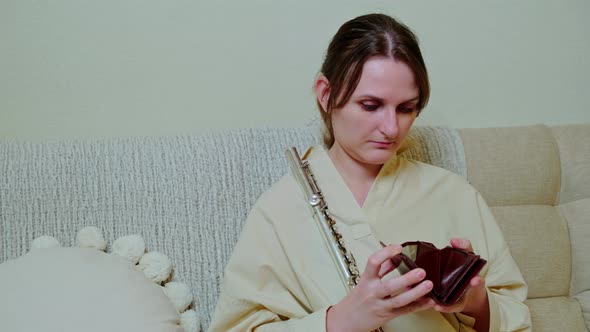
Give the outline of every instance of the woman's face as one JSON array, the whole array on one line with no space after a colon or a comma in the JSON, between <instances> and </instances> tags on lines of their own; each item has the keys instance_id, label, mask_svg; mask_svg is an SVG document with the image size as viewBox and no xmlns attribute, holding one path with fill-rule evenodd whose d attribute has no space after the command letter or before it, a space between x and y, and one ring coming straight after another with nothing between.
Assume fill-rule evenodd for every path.
<instances>
[{"instance_id":1,"label":"woman's face","mask_svg":"<svg viewBox=\"0 0 590 332\"><path fill-rule=\"evenodd\" d=\"M374 57L365 62L358 85L345 105L341 108L332 110L332 122L335 142L330 151L340 158L348 158L365 165L381 165L388 161L394 155L409 131L417 115L416 106L419 100L419 90L415 83L414 75L409 66L402 62L387 57ZM325 77L319 79L316 85L316 93L325 110L326 95L329 95L329 85ZM324 85L319 81L325 80Z\"/></svg>"}]
</instances>

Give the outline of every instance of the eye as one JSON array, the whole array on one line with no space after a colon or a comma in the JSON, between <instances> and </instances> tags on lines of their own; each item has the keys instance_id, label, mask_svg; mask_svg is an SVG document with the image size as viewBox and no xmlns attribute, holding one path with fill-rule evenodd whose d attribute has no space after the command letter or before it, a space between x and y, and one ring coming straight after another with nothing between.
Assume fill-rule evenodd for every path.
<instances>
[{"instance_id":1,"label":"eye","mask_svg":"<svg viewBox=\"0 0 590 332\"><path fill-rule=\"evenodd\" d=\"M380 103L373 102L369 101L365 101L360 103L362 107L365 111L372 112L377 110L381 105Z\"/></svg>"},{"instance_id":2,"label":"eye","mask_svg":"<svg viewBox=\"0 0 590 332\"><path fill-rule=\"evenodd\" d=\"M402 105L397 108L398 113L399 112L405 114L411 113L415 111L416 110L416 106L408 106Z\"/></svg>"}]
</instances>

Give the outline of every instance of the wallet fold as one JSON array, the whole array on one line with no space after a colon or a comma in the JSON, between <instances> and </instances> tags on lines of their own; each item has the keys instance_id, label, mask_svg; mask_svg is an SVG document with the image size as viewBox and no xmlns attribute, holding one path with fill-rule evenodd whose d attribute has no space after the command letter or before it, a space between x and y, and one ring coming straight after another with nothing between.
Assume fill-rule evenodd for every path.
<instances>
[{"instance_id":1,"label":"wallet fold","mask_svg":"<svg viewBox=\"0 0 590 332\"><path fill-rule=\"evenodd\" d=\"M437 303L445 305L451 305L459 301L466 291L469 286L471 279L477 275L486 264L486 260L482 259L479 255L449 246L441 249L436 248L432 243L420 241L411 241L402 244L403 249L401 253L393 257L392 260L397 269L402 275L416 268L421 268L425 270L426 274L425 280L429 280L433 282L433 288L429 294Z\"/></svg>"}]
</instances>

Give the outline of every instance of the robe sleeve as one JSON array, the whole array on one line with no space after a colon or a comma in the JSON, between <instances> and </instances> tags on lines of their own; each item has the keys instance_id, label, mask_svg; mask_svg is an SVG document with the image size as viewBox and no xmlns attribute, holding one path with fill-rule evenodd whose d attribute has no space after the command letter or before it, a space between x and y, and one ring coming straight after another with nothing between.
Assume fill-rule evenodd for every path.
<instances>
[{"instance_id":1,"label":"robe sleeve","mask_svg":"<svg viewBox=\"0 0 590 332\"><path fill-rule=\"evenodd\" d=\"M255 206L250 213L231 258L226 268L222 288L213 319L208 332L249 331L325 331L327 306L312 313L303 291L296 277L288 257L272 222L265 212L259 206Z\"/></svg>"},{"instance_id":2,"label":"robe sleeve","mask_svg":"<svg viewBox=\"0 0 590 332\"><path fill-rule=\"evenodd\" d=\"M527 295L527 287L518 267L515 262L504 239L502 232L489 208L480 194L476 192L476 198L484 233L487 250L490 255L488 263L489 267L484 277L488 293L490 312L490 331L532 331L529 308L523 302ZM474 319L468 316L460 314L456 316L466 330L471 331L474 324Z\"/></svg>"}]
</instances>

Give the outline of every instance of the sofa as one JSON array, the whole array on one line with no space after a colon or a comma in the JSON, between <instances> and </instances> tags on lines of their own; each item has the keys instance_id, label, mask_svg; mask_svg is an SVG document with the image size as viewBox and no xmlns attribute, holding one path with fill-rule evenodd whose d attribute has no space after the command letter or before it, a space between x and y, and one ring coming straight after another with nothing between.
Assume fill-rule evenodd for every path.
<instances>
[{"instance_id":1,"label":"sofa","mask_svg":"<svg viewBox=\"0 0 590 332\"><path fill-rule=\"evenodd\" d=\"M295 145L300 151L321 141L321 134L316 126L298 128L260 128L217 130L190 136L112 138L46 142L0 141L0 262L18 257L27 252L31 240L43 234L54 236L65 244L72 243L76 232L84 226L95 226L101 229L108 242L122 235L139 234L145 238L148 249L161 251L172 259L175 278L185 281L192 289L202 329L206 331L214 310L225 266L250 208L262 192L289 170L284 149ZM590 124L555 126L535 125L520 127L463 129L423 126L412 129L413 147L405 153L410 157L447 169L464 177L483 195L496 217L529 288L527 300L535 331L587 331L590 326L590 164Z\"/></svg>"}]
</instances>

